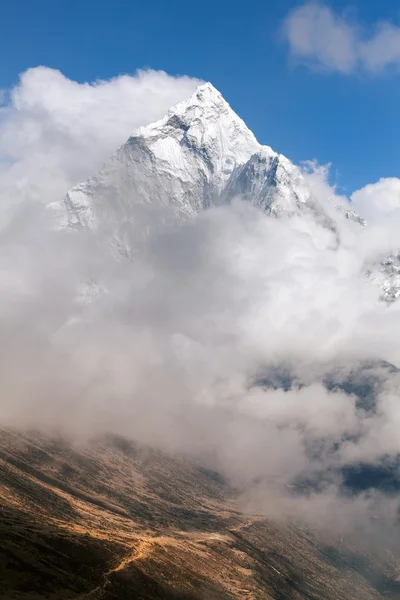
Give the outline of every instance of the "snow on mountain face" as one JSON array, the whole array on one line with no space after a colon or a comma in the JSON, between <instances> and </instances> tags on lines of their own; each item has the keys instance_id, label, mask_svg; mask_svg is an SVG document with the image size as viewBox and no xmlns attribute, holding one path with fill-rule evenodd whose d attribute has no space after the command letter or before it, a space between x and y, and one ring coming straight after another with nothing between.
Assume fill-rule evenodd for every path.
<instances>
[{"instance_id":1,"label":"snow on mountain face","mask_svg":"<svg viewBox=\"0 0 400 600\"><path fill-rule=\"evenodd\" d=\"M185 219L212 205L228 202L239 195L275 215L307 208L325 217L321 208L315 204L298 168L267 146L261 146L242 120L237 116L220 94L209 82L198 88L190 99L177 105L162 120L137 130L95 176L72 189L63 201L50 205L56 214L59 226L64 228L99 227L107 230L122 252L128 251L129 242L124 236L124 226L127 222L139 236L146 228L150 209L162 214L162 209L168 207Z\"/></svg>"},{"instance_id":2,"label":"snow on mountain face","mask_svg":"<svg viewBox=\"0 0 400 600\"><path fill-rule=\"evenodd\" d=\"M229 180L221 197L223 202L229 202L236 196L257 206L266 212L274 216L299 213L304 215L308 213L323 227L334 230L336 225L314 198L299 169L286 158L271 151L268 147L264 146L244 164L236 168Z\"/></svg>"},{"instance_id":3,"label":"snow on mountain face","mask_svg":"<svg viewBox=\"0 0 400 600\"><path fill-rule=\"evenodd\" d=\"M131 255L134 246L155 223L165 224L173 215L186 219L211 206L230 202L237 196L258 206L271 215L294 214L309 215L323 227L335 232L335 222L314 197L299 168L267 146L260 145L253 134L214 87L209 82L198 88L192 97L172 108L164 118L136 131L105 165L99 173L70 190L63 201L50 204L58 229L101 229L119 255ZM382 290L382 298L389 302L400 296L400 263L398 257L391 257L385 261L377 261L367 274ZM363 227L367 223L354 212L342 206L337 206L338 212Z\"/></svg>"},{"instance_id":4,"label":"snow on mountain face","mask_svg":"<svg viewBox=\"0 0 400 600\"><path fill-rule=\"evenodd\" d=\"M226 186L225 194L228 198L238 195L269 212L277 214L281 211L288 211L293 210L293 199L297 205L309 201L310 193L297 168L285 158L269 151L270 149L263 147L244 164L236 168Z\"/></svg>"},{"instance_id":5,"label":"snow on mountain face","mask_svg":"<svg viewBox=\"0 0 400 600\"><path fill-rule=\"evenodd\" d=\"M367 274L370 280L382 290L381 299L388 303L395 302L400 296L400 252L387 257L373 265Z\"/></svg>"},{"instance_id":6,"label":"snow on mountain face","mask_svg":"<svg viewBox=\"0 0 400 600\"><path fill-rule=\"evenodd\" d=\"M119 226L126 220L130 220L140 205L149 204L160 207L171 205L184 217L189 217L210 205L221 193L233 170L248 160L260 147L254 136L239 117L233 112L217 90L210 83L199 87L190 99L177 105L161 120L151 125L141 128L122 146L97 175L72 189L62 203L53 205L59 214L62 226L77 227L85 226L93 227L107 220Z\"/></svg>"},{"instance_id":7,"label":"snow on mountain face","mask_svg":"<svg viewBox=\"0 0 400 600\"><path fill-rule=\"evenodd\" d=\"M226 182L235 167L246 162L253 153L259 150L260 146L252 133L238 116L234 113L218 91L208 83L199 87L195 93L188 101L180 103L170 111L168 115L161 120L147 127L139 129L137 136L149 141L154 155L162 161L167 160L174 169L176 175L183 177L187 168L182 160L188 150L199 157L218 183L221 187Z\"/></svg>"}]
</instances>

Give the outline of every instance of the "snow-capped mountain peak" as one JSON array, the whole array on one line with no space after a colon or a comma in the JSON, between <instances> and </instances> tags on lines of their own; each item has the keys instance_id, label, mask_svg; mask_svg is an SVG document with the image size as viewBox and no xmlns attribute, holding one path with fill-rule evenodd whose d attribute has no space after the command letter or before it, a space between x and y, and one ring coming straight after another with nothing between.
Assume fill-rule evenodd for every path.
<instances>
[{"instance_id":1,"label":"snow-capped mountain peak","mask_svg":"<svg viewBox=\"0 0 400 600\"><path fill-rule=\"evenodd\" d=\"M157 221L163 224L171 217L189 218L211 206L230 202L238 196L274 215L308 212L324 226L329 222L324 210L315 200L299 169L283 156L273 151L270 147L259 144L254 135L210 82L200 86L189 99L176 105L160 120L137 130L95 176L72 189L62 202L55 203L52 207L56 212L59 226L70 228L101 228L121 254L129 254L145 231Z\"/></svg>"},{"instance_id":2,"label":"snow-capped mountain peak","mask_svg":"<svg viewBox=\"0 0 400 600\"><path fill-rule=\"evenodd\" d=\"M352 211L339 205L334 212L315 198L300 169L283 156L275 152L268 146L260 145L253 134L210 82L199 86L189 99L176 105L160 120L137 130L95 176L71 189L64 199L51 205L57 228L78 229L100 229L118 255L130 256L150 228L165 225L171 216L186 219L213 205L228 203L237 196L255 205L267 213L275 216L295 214L300 220L304 217L336 235L336 220L344 217L364 227L365 221ZM385 260L378 258L376 263L367 269L370 276L383 290L383 299L390 301L400 296L398 255Z\"/></svg>"},{"instance_id":3,"label":"snow-capped mountain peak","mask_svg":"<svg viewBox=\"0 0 400 600\"><path fill-rule=\"evenodd\" d=\"M51 207L55 212L61 227L71 228L106 226L109 231L115 229L112 237L118 237L118 232L126 221L131 221L141 206L150 204L154 207L171 207L183 217L189 217L218 201L233 172L248 161L261 147L252 133L215 88L209 82L200 86L190 98L171 109L163 119L137 130L96 175L71 190L62 202L54 203ZM276 155L270 148L265 149L272 156Z\"/></svg>"},{"instance_id":4,"label":"snow-capped mountain peak","mask_svg":"<svg viewBox=\"0 0 400 600\"><path fill-rule=\"evenodd\" d=\"M208 154L215 172L219 170L226 175L230 174L235 166L242 164L261 148L254 135L247 127L243 121L231 108L220 93L211 83L205 83L197 88L196 92L186 101L180 103L170 110L164 118L146 127L142 127L136 132L136 136L154 141L155 145L154 150L163 158L163 144L156 144L156 138L172 137L182 145Z\"/></svg>"}]
</instances>

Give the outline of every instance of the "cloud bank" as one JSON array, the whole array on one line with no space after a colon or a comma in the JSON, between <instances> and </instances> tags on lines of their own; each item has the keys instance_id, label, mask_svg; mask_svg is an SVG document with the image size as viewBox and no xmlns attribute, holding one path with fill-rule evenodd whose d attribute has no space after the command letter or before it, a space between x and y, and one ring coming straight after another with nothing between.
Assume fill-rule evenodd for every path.
<instances>
[{"instance_id":1,"label":"cloud bank","mask_svg":"<svg viewBox=\"0 0 400 600\"><path fill-rule=\"evenodd\" d=\"M368 31L347 15L334 12L329 6L319 2L308 2L292 10L285 19L283 29L292 57L311 66L350 75L360 68L374 74L378 73L389 67L399 68L400 64L400 26L386 21L378 22Z\"/></svg>"},{"instance_id":2,"label":"cloud bank","mask_svg":"<svg viewBox=\"0 0 400 600\"><path fill-rule=\"evenodd\" d=\"M161 118L171 106L191 95L200 82L190 77L173 77L161 71L140 71L135 75L122 75L107 81L97 81L90 83L78 83L67 78L61 72L45 67L36 67L23 72L17 85L3 97L8 100L0 110L0 196L2 200L2 217L6 218L6 209L12 210L17 203L34 200L45 204L63 196L72 186L89 177L101 167L102 163L123 143L136 128Z\"/></svg>"},{"instance_id":3,"label":"cloud bank","mask_svg":"<svg viewBox=\"0 0 400 600\"><path fill-rule=\"evenodd\" d=\"M335 220L336 230L324 228L309 214L275 219L239 199L228 206L210 209L187 223L173 218L168 228L151 227L133 261L116 261L98 234L53 232L44 205L59 198L76 178L104 161L112 145L124 140L134 126L156 117L176 98L192 91L195 81L152 72L93 85L72 83L58 73L43 68L27 72L11 95L12 103L2 114L0 138L7 142L0 179L3 200L12 211L2 223L0 263L0 381L1 388L0 423L4 426L34 426L49 431L60 430L79 437L113 432L195 458L221 471L270 514L296 514L323 519L340 517L344 523L386 512L389 519L396 519L397 497L384 497L381 490L346 487L346 471L367 463L379 468L387 461L395 466L400 447L399 373L381 361L400 366L400 304L387 305L379 301L379 290L364 277L367 263L396 250L400 222L398 180L383 180L353 194L353 204L371 220L367 228L349 220L336 204L347 210L349 204L328 185L323 168L304 173L316 199ZM52 93L41 83L44 76ZM85 285L92 296L88 303Z\"/></svg>"}]
</instances>

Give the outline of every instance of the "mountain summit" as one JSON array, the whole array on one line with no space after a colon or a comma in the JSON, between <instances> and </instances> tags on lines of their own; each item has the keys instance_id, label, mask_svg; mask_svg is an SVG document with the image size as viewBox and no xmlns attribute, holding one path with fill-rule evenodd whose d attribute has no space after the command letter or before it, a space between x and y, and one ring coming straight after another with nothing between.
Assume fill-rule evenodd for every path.
<instances>
[{"instance_id":1,"label":"mountain summit","mask_svg":"<svg viewBox=\"0 0 400 600\"><path fill-rule=\"evenodd\" d=\"M56 212L59 225L64 228L104 228L124 253L131 242L126 239L126 223L133 227L133 231L143 230L144 206L160 213L168 207L183 218L188 218L213 205L230 202L234 197L239 196L274 214L284 211L293 212L300 208L310 208L317 214L323 214L322 208L316 206L298 168L283 156L260 144L252 133L215 88L209 83L205 83L187 100L175 106L159 121L137 130L95 176L70 190L63 201L51 205Z\"/></svg>"},{"instance_id":2,"label":"mountain summit","mask_svg":"<svg viewBox=\"0 0 400 600\"><path fill-rule=\"evenodd\" d=\"M338 220L345 217L360 226L366 225L364 220L346 206L321 203L313 194L300 169L283 156L257 141L254 135L210 82L199 86L189 99L176 105L160 120L136 130L123 146L109 159L98 173L69 191L64 199L49 205L58 229L90 229L99 231L119 255L131 256L149 229L167 224L171 218L189 219L208 207L230 203L236 196L259 207L268 214L308 216L316 224L337 234ZM382 289L382 299L390 302L400 297L400 280L397 256L377 257L376 261L366 266L366 274Z\"/></svg>"},{"instance_id":3,"label":"mountain summit","mask_svg":"<svg viewBox=\"0 0 400 600\"><path fill-rule=\"evenodd\" d=\"M135 137L141 137L152 141L153 151L161 160L165 159L172 145L200 153L206 167L220 175L223 180L228 178L234 167L247 161L251 155L260 149L260 145L253 134L231 108L221 95L209 82L198 87L195 93L186 101L180 103L168 112L164 118L151 125L139 129ZM180 153L174 150L168 158L172 161L174 157L178 157ZM179 171L181 165L178 161L174 166ZM163 143L157 142L161 138L168 141Z\"/></svg>"}]
</instances>

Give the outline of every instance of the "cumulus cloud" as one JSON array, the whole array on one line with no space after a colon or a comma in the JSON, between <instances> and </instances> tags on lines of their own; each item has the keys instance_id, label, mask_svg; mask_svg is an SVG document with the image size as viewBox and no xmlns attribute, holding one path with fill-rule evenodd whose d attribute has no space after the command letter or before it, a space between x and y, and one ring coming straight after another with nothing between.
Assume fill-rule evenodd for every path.
<instances>
[{"instance_id":1,"label":"cumulus cloud","mask_svg":"<svg viewBox=\"0 0 400 600\"><path fill-rule=\"evenodd\" d=\"M362 214L373 227L366 227L364 248L366 261L380 255L384 258L389 255L399 255L398 229L400 221L400 179L394 178L381 178L378 182L366 185L365 187L353 193L351 197L352 206L361 214ZM394 271L393 276L397 275Z\"/></svg>"},{"instance_id":2,"label":"cumulus cloud","mask_svg":"<svg viewBox=\"0 0 400 600\"><path fill-rule=\"evenodd\" d=\"M398 67L400 63L400 26L392 23L383 21L375 24L371 31L367 31L357 23L345 14L336 13L328 6L319 2L308 2L292 10L285 19L283 28L292 56L298 60L315 67L347 74L353 73L357 69L361 68L373 73L377 73L390 66Z\"/></svg>"},{"instance_id":3,"label":"cumulus cloud","mask_svg":"<svg viewBox=\"0 0 400 600\"><path fill-rule=\"evenodd\" d=\"M382 499L379 492L354 496L343 492L345 469L365 461L380 466L383 455L395 459L400 450L395 428L400 416L395 399L400 389L399 373L381 363L382 359L400 366L400 305L387 306L379 300L379 291L365 278L366 262L389 249L378 214L389 212L394 228L400 224L396 208L397 180L384 180L353 195L353 204L371 219L367 228L345 217L351 206L328 185L326 169L312 168L304 175L316 201L333 220L336 227L323 227L310 212L275 219L240 199L229 205L208 210L189 221L181 221L172 213L168 228L151 227L156 221L155 207L149 207L148 232L132 260L115 260L100 231L56 232L48 225L45 205L105 158L103 154L125 139L133 126L159 116L165 105L191 92L195 81L151 72L93 85L72 83L54 71L39 69L27 73L34 78L12 90L12 104L3 112L0 137L8 143L0 180L10 193L8 200L20 207L2 229L0 263L0 377L2 397L0 423L12 426L32 426L86 436L104 432L118 433L167 450L188 454L218 469L243 489L259 492L263 509L273 513L331 516L376 513ZM43 75L55 85L48 97L38 82ZM365 395L366 381L372 390Z\"/></svg>"},{"instance_id":4,"label":"cumulus cloud","mask_svg":"<svg viewBox=\"0 0 400 600\"><path fill-rule=\"evenodd\" d=\"M8 217L6 211L14 208L18 202L35 200L45 204L56 199L61 199L72 186L92 175L111 154L123 143L136 128L162 117L172 105L190 96L199 83L196 79L184 76L174 77L159 71L140 71L134 75L122 75L109 80L81 83L68 79L59 71L45 67L36 67L22 73L18 84L6 94L0 94L0 102L8 100L0 110L0 191L3 219Z\"/></svg>"},{"instance_id":5,"label":"cumulus cloud","mask_svg":"<svg viewBox=\"0 0 400 600\"><path fill-rule=\"evenodd\" d=\"M347 222L341 221L342 249L336 249L310 219L308 234L296 219L275 220L240 200L232 205L209 210L190 222L176 222L171 230L151 232L135 261L116 263L96 236L47 231L43 216L33 225L31 215L27 215L28 229L21 219L3 244L1 263L2 296L0 310L1 353L0 372L3 398L0 421L12 426L25 425L83 435L112 431L165 449L197 458L220 470L241 488L258 490L269 511L306 512L305 498L292 495L307 481L316 486L312 501L323 511L336 496L340 507L341 467L364 460L378 464L383 453L396 454L400 449L391 423L396 423L396 404L390 400L400 387L397 375L383 374L388 387L379 394L377 414L358 405L358 397L335 387L328 389L323 380L328 372L340 381L364 361L399 360L400 308L390 310L377 300L377 291L365 282L362 259L357 256L352 230L346 237ZM107 291L83 305L76 291L81 281L99 280ZM287 370L290 385L281 386Z\"/></svg>"},{"instance_id":6,"label":"cumulus cloud","mask_svg":"<svg viewBox=\"0 0 400 600\"><path fill-rule=\"evenodd\" d=\"M394 178L382 178L376 183L367 185L363 188L353 193L351 198L354 208L368 219L374 223L379 219L387 217L397 217L400 209L400 179Z\"/></svg>"}]
</instances>

